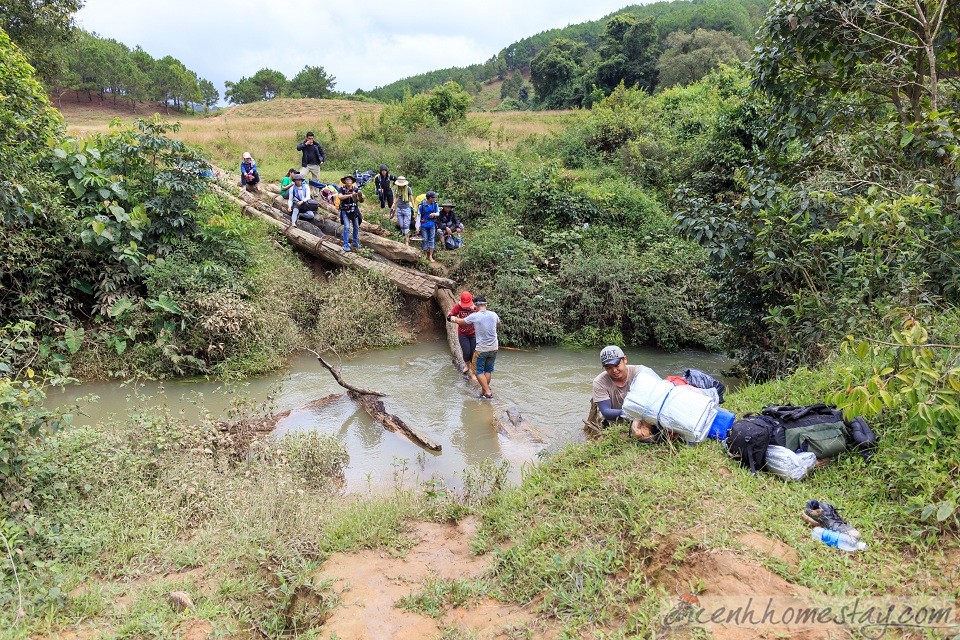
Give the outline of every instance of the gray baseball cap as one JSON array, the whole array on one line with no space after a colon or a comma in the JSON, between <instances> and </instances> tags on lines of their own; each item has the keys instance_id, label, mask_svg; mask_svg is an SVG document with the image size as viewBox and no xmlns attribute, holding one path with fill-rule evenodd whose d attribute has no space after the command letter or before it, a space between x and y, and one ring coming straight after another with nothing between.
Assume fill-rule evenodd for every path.
<instances>
[{"instance_id":1,"label":"gray baseball cap","mask_svg":"<svg viewBox=\"0 0 960 640\"><path fill-rule=\"evenodd\" d=\"M614 345L610 345L603 348L600 353L600 361L603 366L614 365L618 364L625 355L623 351L619 346Z\"/></svg>"}]
</instances>

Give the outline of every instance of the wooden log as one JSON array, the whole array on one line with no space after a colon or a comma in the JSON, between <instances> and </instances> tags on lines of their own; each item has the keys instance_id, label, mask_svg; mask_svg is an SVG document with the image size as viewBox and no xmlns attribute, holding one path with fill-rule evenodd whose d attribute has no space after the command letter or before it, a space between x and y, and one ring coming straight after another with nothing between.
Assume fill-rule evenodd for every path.
<instances>
[{"instance_id":1,"label":"wooden log","mask_svg":"<svg viewBox=\"0 0 960 640\"><path fill-rule=\"evenodd\" d=\"M441 451L441 445L435 441L413 429L400 418L387 412L384 407L384 403L375 396L348 391L348 395L364 408L368 415L387 429L391 431L401 431L413 442L431 451Z\"/></svg>"},{"instance_id":2,"label":"wooden log","mask_svg":"<svg viewBox=\"0 0 960 640\"><path fill-rule=\"evenodd\" d=\"M361 231L384 237L389 236L389 231L378 225L364 220L361 224ZM323 209L325 217L331 220L339 221L339 212L337 208L330 204L322 200L318 200L319 205ZM264 191L272 196L275 195L282 200L284 200L280 195L280 189L278 185L272 183L266 185Z\"/></svg>"},{"instance_id":3,"label":"wooden log","mask_svg":"<svg viewBox=\"0 0 960 640\"><path fill-rule=\"evenodd\" d=\"M402 261L415 263L420 259L422 252L414 247L363 231L362 226L359 235L359 240L364 246L368 246L376 252L394 261ZM325 234L335 237L342 237L343 226L337 221L321 216L317 217L312 223L323 230ZM281 211L287 211L287 201L276 194L265 192L259 197L266 202Z\"/></svg>"},{"instance_id":4,"label":"wooden log","mask_svg":"<svg viewBox=\"0 0 960 640\"><path fill-rule=\"evenodd\" d=\"M432 451L441 451L441 445L427 436L418 432L400 418L386 411L382 398L386 395L371 389L356 387L344 381L339 370L328 363L320 355L315 353L318 360L331 374L340 386L348 390L348 396L360 405L372 419L383 425L387 430L402 432L413 442Z\"/></svg>"},{"instance_id":5,"label":"wooden log","mask_svg":"<svg viewBox=\"0 0 960 640\"><path fill-rule=\"evenodd\" d=\"M315 354L319 362L331 373L338 384L349 391L362 395L370 395L384 398L385 394L384 394L368 388L359 388L347 383L342 379L339 369L335 368L323 359L319 354Z\"/></svg>"},{"instance_id":6,"label":"wooden log","mask_svg":"<svg viewBox=\"0 0 960 640\"><path fill-rule=\"evenodd\" d=\"M438 288L433 297L444 317L446 328L446 335L449 348L452 356L451 360L458 372L463 372L466 366L459 343L457 325L454 323L446 321L446 317L456 302L454 295L449 289L442 289Z\"/></svg>"},{"instance_id":7,"label":"wooden log","mask_svg":"<svg viewBox=\"0 0 960 640\"><path fill-rule=\"evenodd\" d=\"M430 299L437 290L437 284L419 272L391 263L381 263L364 257L354 252L345 252L339 244L291 226L288 220L284 222L276 217L283 214L270 214L221 189L220 193L230 201L238 205L244 213L267 221L281 230L291 244L311 255L327 262L341 266L378 272L382 274L400 290L421 299ZM243 194L254 199L253 194Z\"/></svg>"}]
</instances>

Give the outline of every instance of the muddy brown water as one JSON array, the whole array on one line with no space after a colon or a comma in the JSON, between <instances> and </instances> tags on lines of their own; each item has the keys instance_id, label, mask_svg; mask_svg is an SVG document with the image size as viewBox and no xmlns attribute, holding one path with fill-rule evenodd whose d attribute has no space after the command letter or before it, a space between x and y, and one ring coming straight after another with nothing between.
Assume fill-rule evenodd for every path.
<instances>
[{"instance_id":1,"label":"muddy brown water","mask_svg":"<svg viewBox=\"0 0 960 640\"><path fill-rule=\"evenodd\" d=\"M535 463L542 450L553 450L584 439L582 423L588 411L593 379L600 371L598 349L576 350L552 347L527 351L500 351L492 386L495 400L478 400L479 386L464 380L452 366L445 342L417 344L390 350L364 352L342 362L342 377L351 384L373 388L388 394L384 401L387 409L442 445L442 453L427 452L399 434L385 431L346 397L317 410L295 410L318 398L343 391L312 355L295 355L286 370L240 383L185 381L131 385L101 382L83 383L49 395L48 405L66 405L78 400L80 411L74 423L91 425L127 418L132 412L166 410L193 420L205 409L215 416L225 416L232 403L241 396L259 404L272 397L275 412L294 410L278 425L277 434L297 430L315 430L338 437L351 455L346 474L346 492L378 492L436 478L451 487L461 486L464 469L489 459L510 462L510 478L517 481L525 464ZM629 363L649 365L662 376L681 374L685 368L698 368L731 384L719 374L733 363L721 355L691 350L669 353L653 349L626 349ZM495 431L493 420L509 408L515 408L546 437L543 444L509 440Z\"/></svg>"}]
</instances>

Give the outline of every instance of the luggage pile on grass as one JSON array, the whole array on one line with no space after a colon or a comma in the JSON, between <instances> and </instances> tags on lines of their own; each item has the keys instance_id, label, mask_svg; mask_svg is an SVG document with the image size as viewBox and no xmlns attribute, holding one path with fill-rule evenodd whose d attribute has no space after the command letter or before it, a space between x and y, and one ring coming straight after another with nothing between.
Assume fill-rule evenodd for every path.
<instances>
[{"instance_id":1,"label":"luggage pile on grass","mask_svg":"<svg viewBox=\"0 0 960 640\"><path fill-rule=\"evenodd\" d=\"M788 480L800 480L806 477L819 461L830 459L846 451L856 450L868 461L876 442L876 436L862 417L847 422L841 411L823 404L805 406L769 405L758 414L747 414L737 421L733 413L720 408L724 385L706 373L688 369L683 377L673 376L662 380L651 371L638 375L624 401L623 411L632 418L653 425L694 445L710 438L722 441L729 455L753 473L763 470Z\"/></svg>"}]
</instances>

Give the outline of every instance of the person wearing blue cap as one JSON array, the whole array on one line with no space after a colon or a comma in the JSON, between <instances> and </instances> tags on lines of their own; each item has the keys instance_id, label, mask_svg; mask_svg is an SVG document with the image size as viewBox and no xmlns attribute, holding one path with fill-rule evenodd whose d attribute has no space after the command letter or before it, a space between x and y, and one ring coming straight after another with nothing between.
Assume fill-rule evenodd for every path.
<instances>
[{"instance_id":1,"label":"person wearing blue cap","mask_svg":"<svg viewBox=\"0 0 960 640\"><path fill-rule=\"evenodd\" d=\"M640 365L629 365L625 354L619 346L610 345L603 348L600 353L600 361L604 371L593 380L593 394L592 398L604 420L605 426L620 419L630 419L622 410L624 400L633 382L638 375L651 375L660 378L651 368ZM638 420L633 423L631 433L641 441L653 442L654 431L650 426Z\"/></svg>"}]
</instances>

